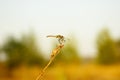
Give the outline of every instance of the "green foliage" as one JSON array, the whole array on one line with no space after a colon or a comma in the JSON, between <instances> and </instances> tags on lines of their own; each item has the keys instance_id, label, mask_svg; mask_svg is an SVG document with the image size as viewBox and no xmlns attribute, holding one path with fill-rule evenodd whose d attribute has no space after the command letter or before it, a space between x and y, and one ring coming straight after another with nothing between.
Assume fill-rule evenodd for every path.
<instances>
[{"instance_id":1,"label":"green foliage","mask_svg":"<svg viewBox=\"0 0 120 80\"><path fill-rule=\"evenodd\" d=\"M116 57L117 55L117 62L120 63L120 39L119 39L115 41L117 53Z\"/></svg>"},{"instance_id":2,"label":"green foliage","mask_svg":"<svg viewBox=\"0 0 120 80\"><path fill-rule=\"evenodd\" d=\"M116 50L114 41L110 35L109 31L107 29L103 29L105 30L102 30L99 34L97 38L97 45L98 51L98 55L97 59L99 63L106 64L111 64L116 62Z\"/></svg>"},{"instance_id":3,"label":"green foliage","mask_svg":"<svg viewBox=\"0 0 120 80\"><path fill-rule=\"evenodd\" d=\"M36 43L34 35L30 35L32 34L26 36L22 36L24 37L20 40L18 40L12 37L8 38L7 42L5 43L2 49L6 54L7 56L7 67L11 69L16 67L22 64L31 66L34 65L38 65L40 66L44 64L45 60L41 54L42 53L38 50L35 41Z\"/></svg>"},{"instance_id":4,"label":"green foliage","mask_svg":"<svg viewBox=\"0 0 120 80\"><path fill-rule=\"evenodd\" d=\"M42 53L40 49L39 50L37 44L36 46L36 41L35 36L32 31L30 35L23 35L23 37L21 41L24 45L26 48L26 58L27 56L26 60L28 65L36 65L34 64L40 65L44 65L45 61L46 61L41 53Z\"/></svg>"},{"instance_id":5,"label":"green foliage","mask_svg":"<svg viewBox=\"0 0 120 80\"><path fill-rule=\"evenodd\" d=\"M75 38L71 37L71 39L67 42L66 42L64 47L60 53L56 56L56 61L63 63L67 64L66 63L68 64L71 63L79 63L80 62L80 58L78 54L79 54L77 48L77 46Z\"/></svg>"}]
</instances>

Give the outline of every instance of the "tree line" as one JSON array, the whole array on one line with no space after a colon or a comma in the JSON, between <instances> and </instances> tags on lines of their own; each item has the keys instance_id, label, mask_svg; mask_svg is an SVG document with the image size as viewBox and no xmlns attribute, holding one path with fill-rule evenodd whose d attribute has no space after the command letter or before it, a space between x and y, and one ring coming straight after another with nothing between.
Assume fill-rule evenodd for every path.
<instances>
[{"instance_id":1,"label":"tree line","mask_svg":"<svg viewBox=\"0 0 120 80\"><path fill-rule=\"evenodd\" d=\"M36 39L34 33L31 33L27 35L24 34L20 40L18 40L12 36L8 37L8 38L2 47L1 45L0 47L0 51L4 52L6 54L7 58L5 62L8 68L11 69L12 69L18 66L23 64L27 66L34 66L32 65L42 66L46 64L48 60L44 57L43 53L40 48L37 47ZM97 57L95 59L97 63L102 64L111 64L120 63L120 39L114 40L110 33L108 29L104 29L99 32L97 37L96 38ZM60 63L70 64L73 63L79 63L81 62L83 58L80 56L79 55L80 53L78 52L77 41L76 42L75 38L72 38L69 43L66 43L65 46L61 52L56 57L55 61L59 62ZM71 36L73 37L75 36Z\"/></svg>"},{"instance_id":2,"label":"tree line","mask_svg":"<svg viewBox=\"0 0 120 80\"><path fill-rule=\"evenodd\" d=\"M113 39L113 37L111 35L109 30L107 29L103 29L103 31L102 29L100 33L99 31L99 33L96 40L97 48L97 52L98 50L97 55L98 55L97 58L97 62L101 64L113 64L120 63L120 37L116 40L117 39Z\"/></svg>"}]
</instances>

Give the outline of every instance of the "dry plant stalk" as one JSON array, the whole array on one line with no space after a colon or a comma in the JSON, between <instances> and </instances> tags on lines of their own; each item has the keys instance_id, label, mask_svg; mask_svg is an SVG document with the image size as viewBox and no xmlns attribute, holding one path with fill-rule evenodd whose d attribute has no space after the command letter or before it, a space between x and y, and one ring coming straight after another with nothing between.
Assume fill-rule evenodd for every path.
<instances>
[{"instance_id":1,"label":"dry plant stalk","mask_svg":"<svg viewBox=\"0 0 120 80\"><path fill-rule=\"evenodd\" d=\"M48 63L43 69L41 73L37 76L36 80L42 80L42 78L46 70L52 62L56 56L60 51L64 45L62 44L59 45L52 51L50 59Z\"/></svg>"}]
</instances>

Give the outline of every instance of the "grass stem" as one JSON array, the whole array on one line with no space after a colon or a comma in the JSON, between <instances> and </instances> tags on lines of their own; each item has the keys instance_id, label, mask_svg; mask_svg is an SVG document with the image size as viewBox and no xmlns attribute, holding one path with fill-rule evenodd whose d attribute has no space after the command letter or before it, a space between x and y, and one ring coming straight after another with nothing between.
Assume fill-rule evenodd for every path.
<instances>
[{"instance_id":1,"label":"grass stem","mask_svg":"<svg viewBox=\"0 0 120 80\"><path fill-rule=\"evenodd\" d=\"M53 50L51 54L51 55L50 59L48 63L43 69L41 73L37 76L36 80L42 80L43 76L46 71L46 70L52 62L56 56L60 51L64 45L61 44L59 45L54 49Z\"/></svg>"}]
</instances>

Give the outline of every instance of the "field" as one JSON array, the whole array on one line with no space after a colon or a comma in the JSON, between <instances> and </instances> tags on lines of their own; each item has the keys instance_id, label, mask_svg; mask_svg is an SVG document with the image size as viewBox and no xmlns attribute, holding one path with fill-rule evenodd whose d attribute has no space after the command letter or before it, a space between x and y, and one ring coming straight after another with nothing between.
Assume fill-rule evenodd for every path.
<instances>
[{"instance_id":1,"label":"field","mask_svg":"<svg viewBox=\"0 0 120 80\"><path fill-rule=\"evenodd\" d=\"M78 65L73 64L69 65L65 65L59 64L58 65L49 67L43 77L43 80L120 80L120 65L111 65L107 66L99 65L92 64ZM20 67L15 69L11 72L9 73L12 73L12 76L8 76L7 73L8 73L7 70L1 68L0 71L0 80L35 80L35 79L39 73L42 69L37 67L30 67L20 66Z\"/></svg>"}]
</instances>

